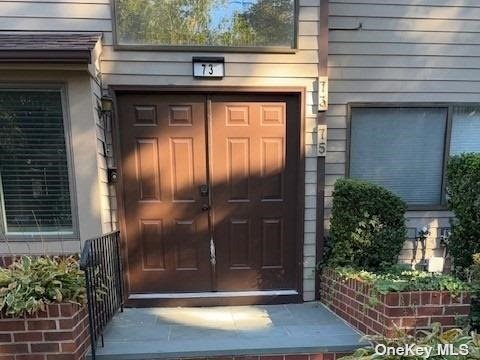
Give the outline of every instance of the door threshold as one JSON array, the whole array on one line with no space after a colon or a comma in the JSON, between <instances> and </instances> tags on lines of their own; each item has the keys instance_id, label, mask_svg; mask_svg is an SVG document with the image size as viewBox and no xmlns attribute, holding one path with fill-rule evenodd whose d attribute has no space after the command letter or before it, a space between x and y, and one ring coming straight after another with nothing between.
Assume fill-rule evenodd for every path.
<instances>
[{"instance_id":1,"label":"door threshold","mask_svg":"<svg viewBox=\"0 0 480 360\"><path fill-rule=\"evenodd\" d=\"M180 299L223 298L253 297L260 296L295 296L299 295L299 292L295 290L257 290L255 291L229 291L207 292L178 293L137 293L129 294L128 299L133 300L165 299Z\"/></svg>"}]
</instances>

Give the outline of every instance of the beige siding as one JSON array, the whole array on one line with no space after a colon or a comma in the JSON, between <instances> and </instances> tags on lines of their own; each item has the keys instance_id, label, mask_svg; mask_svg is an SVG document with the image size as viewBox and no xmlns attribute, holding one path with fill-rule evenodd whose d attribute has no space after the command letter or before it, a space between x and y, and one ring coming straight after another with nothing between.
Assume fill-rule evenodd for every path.
<instances>
[{"instance_id":1,"label":"beige siding","mask_svg":"<svg viewBox=\"0 0 480 360\"><path fill-rule=\"evenodd\" d=\"M94 116L96 127L97 159L98 169L98 176L101 214L102 229L103 233L108 233L118 228L118 224L116 206L115 190L114 185L108 183L108 178L107 169L114 166L111 131L110 123L104 118L99 117L97 111L94 111ZM100 83L95 79L91 77L92 95L92 108L97 109L101 102L102 91Z\"/></svg>"},{"instance_id":2,"label":"beige siding","mask_svg":"<svg viewBox=\"0 0 480 360\"><path fill-rule=\"evenodd\" d=\"M347 131L347 104L353 102L480 102L480 11L480 1L471 0L331 0L329 21L330 33L329 57L330 107L327 116L329 131L328 154L326 168L326 181L325 222L328 229L332 200L331 195L335 179L345 175ZM407 213L409 233L428 225L431 229L426 257L443 255L439 245L440 228L449 226L450 213L443 211L411 211ZM402 261L410 262L412 258L420 258L420 249L414 255L412 243L407 242L401 257Z\"/></svg>"},{"instance_id":3,"label":"beige siding","mask_svg":"<svg viewBox=\"0 0 480 360\"><path fill-rule=\"evenodd\" d=\"M314 140L313 131L315 124L317 105L316 81L317 77L318 49L317 41L320 0L300 0L298 51L294 54L276 54L196 53L144 51L117 51L113 49L113 40L110 2L106 0L18 0L14 1L0 1L0 31L43 32L53 31L64 32L103 32L100 68L102 75L102 85L180 85L259 86L304 87L306 91L306 106L304 110L306 117L306 176L305 242L304 294L306 299L314 299L315 238L316 160L314 156ZM104 139L104 125L97 120L97 137L99 184L102 226L103 232L108 230L116 223L116 201L106 183L106 160L102 153L100 140ZM214 82L193 80L191 73L191 58L196 55L225 56L227 76L223 80ZM98 88L90 102L95 103L99 94ZM107 142L111 140L107 128Z\"/></svg>"},{"instance_id":4,"label":"beige siding","mask_svg":"<svg viewBox=\"0 0 480 360\"><path fill-rule=\"evenodd\" d=\"M43 31L92 32L111 31L112 27L110 19L110 5L104 1L98 0L87 0L85 1L5 1L0 2L0 25L2 31Z\"/></svg>"}]
</instances>

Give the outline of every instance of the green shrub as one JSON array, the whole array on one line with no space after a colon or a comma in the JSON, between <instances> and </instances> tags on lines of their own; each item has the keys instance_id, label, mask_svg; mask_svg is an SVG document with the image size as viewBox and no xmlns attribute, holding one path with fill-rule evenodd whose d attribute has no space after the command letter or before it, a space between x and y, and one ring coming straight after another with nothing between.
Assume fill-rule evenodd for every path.
<instances>
[{"instance_id":1,"label":"green shrub","mask_svg":"<svg viewBox=\"0 0 480 360\"><path fill-rule=\"evenodd\" d=\"M405 359L418 360L423 360L428 357L425 355L380 355L375 353L375 345L379 344L390 347L399 348L422 348L429 352L428 359L434 360L473 359L480 359L480 335L465 329L461 329L455 328L442 332L439 323L434 323L432 327L432 331L421 330L415 335L409 335L399 330L394 338L386 338L379 336L365 336L363 340L370 341L372 345L356 350L353 355L342 357L341 360L370 360L374 359L383 360L401 360ZM442 346L445 344L451 344L452 350L460 355L442 355L439 351L439 345Z\"/></svg>"},{"instance_id":2,"label":"green shrub","mask_svg":"<svg viewBox=\"0 0 480 360\"><path fill-rule=\"evenodd\" d=\"M461 292L471 290L471 285L468 283L448 274L428 273L430 272L407 269L401 266L397 265L380 273L374 273L362 270L357 270L350 267L345 267L334 269L343 279L347 280L351 279L360 280L372 286L375 293L385 294L391 292L414 291L448 291L455 295Z\"/></svg>"},{"instance_id":3,"label":"green shrub","mask_svg":"<svg viewBox=\"0 0 480 360\"><path fill-rule=\"evenodd\" d=\"M468 271L468 279L472 287L472 293L470 305L471 305L470 312L470 322L472 326L476 329L480 329L480 253L475 253L472 257L472 264Z\"/></svg>"},{"instance_id":4,"label":"green shrub","mask_svg":"<svg viewBox=\"0 0 480 360\"><path fill-rule=\"evenodd\" d=\"M38 257L32 258L27 256L23 256L7 268L0 268L0 311L13 316L21 316L26 313L31 314L40 310L44 311L46 304L57 302L64 302L85 303L85 288L83 272L79 268L78 261L73 257L62 258L56 257Z\"/></svg>"},{"instance_id":5,"label":"green shrub","mask_svg":"<svg viewBox=\"0 0 480 360\"><path fill-rule=\"evenodd\" d=\"M472 263L472 255L480 251L480 154L469 153L451 157L448 162L447 169L447 182L448 204L450 210L454 212L455 218L452 224L452 231L449 240L449 250L454 259L454 264L457 269L464 270L468 268Z\"/></svg>"},{"instance_id":6,"label":"green shrub","mask_svg":"<svg viewBox=\"0 0 480 360\"><path fill-rule=\"evenodd\" d=\"M349 179L340 179L335 184L333 195L333 203L330 234L331 238L330 248L326 254L328 266L350 266L374 271L383 269L395 263L406 239L406 229L404 216L406 209L405 203L391 192L382 187L366 182Z\"/></svg>"},{"instance_id":7,"label":"green shrub","mask_svg":"<svg viewBox=\"0 0 480 360\"><path fill-rule=\"evenodd\" d=\"M476 253L472 255L472 264L469 269L469 277L468 275L469 280L475 288L478 293L480 293L480 253Z\"/></svg>"}]
</instances>

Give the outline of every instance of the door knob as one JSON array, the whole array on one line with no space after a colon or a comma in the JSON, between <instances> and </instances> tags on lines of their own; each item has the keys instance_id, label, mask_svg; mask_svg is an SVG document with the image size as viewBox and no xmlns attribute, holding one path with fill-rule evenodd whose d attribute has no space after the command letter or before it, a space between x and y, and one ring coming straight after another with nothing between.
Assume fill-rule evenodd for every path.
<instances>
[{"instance_id":1,"label":"door knob","mask_svg":"<svg viewBox=\"0 0 480 360\"><path fill-rule=\"evenodd\" d=\"M201 208L202 211L208 211L210 208L211 207L207 204L203 204Z\"/></svg>"}]
</instances>

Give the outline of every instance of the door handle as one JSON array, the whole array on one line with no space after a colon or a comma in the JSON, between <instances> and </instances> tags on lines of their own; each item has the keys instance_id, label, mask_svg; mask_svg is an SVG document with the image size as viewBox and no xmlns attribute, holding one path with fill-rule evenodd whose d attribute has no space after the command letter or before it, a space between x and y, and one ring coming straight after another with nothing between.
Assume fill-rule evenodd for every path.
<instances>
[{"instance_id":1,"label":"door handle","mask_svg":"<svg viewBox=\"0 0 480 360\"><path fill-rule=\"evenodd\" d=\"M206 204L203 204L201 208L202 211L206 211L210 210L210 205Z\"/></svg>"}]
</instances>

